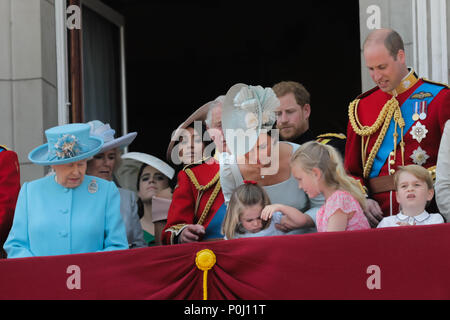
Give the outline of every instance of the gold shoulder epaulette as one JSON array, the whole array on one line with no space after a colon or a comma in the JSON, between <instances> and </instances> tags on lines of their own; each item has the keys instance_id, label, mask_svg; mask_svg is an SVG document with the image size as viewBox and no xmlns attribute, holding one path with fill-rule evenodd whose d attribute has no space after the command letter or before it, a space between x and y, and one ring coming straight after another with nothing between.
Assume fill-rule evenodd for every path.
<instances>
[{"instance_id":1,"label":"gold shoulder epaulette","mask_svg":"<svg viewBox=\"0 0 450 320\"><path fill-rule=\"evenodd\" d=\"M8 151L9 150L11 149L9 149L4 145L0 145L0 148L2 148Z\"/></svg>"},{"instance_id":2,"label":"gold shoulder epaulette","mask_svg":"<svg viewBox=\"0 0 450 320\"><path fill-rule=\"evenodd\" d=\"M422 78L423 81L429 83L437 85L447 87L445 88L450 88L448 85L448 84L437 82L424 78Z\"/></svg>"},{"instance_id":3,"label":"gold shoulder epaulette","mask_svg":"<svg viewBox=\"0 0 450 320\"><path fill-rule=\"evenodd\" d=\"M346 139L346 138L345 134L339 133L326 133L317 136L317 139L324 138L335 138L342 139L342 140Z\"/></svg>"}]
</instances>

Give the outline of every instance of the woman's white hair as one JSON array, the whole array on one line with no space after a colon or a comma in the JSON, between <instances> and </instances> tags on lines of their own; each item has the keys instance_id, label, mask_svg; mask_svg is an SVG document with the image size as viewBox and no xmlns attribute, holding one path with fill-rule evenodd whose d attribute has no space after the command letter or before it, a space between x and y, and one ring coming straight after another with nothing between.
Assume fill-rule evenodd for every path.
<instances>
[{"instance_id":1,"label":"woman's white hair","mask_svg":"<svg viewBox=\"0 0 450 320\"><path fill-rule=\"evenodd\" d=\"M212 111L217 107L223 105L225 99L225 95L220 95L222 96L219 96L213 101L209 104L208 112L206 117L205 122L208 128L211 128L212 124Z\"/></svg>"}]
</instances>

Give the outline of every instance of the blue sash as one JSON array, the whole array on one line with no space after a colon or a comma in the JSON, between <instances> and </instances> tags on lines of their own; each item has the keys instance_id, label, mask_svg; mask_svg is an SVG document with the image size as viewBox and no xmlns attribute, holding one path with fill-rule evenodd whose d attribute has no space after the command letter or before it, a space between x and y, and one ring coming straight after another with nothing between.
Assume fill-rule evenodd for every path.
<instances>
[{"instance_id":1,"label":"blue sash","mask_svg":"<svg viewBox=\"0 0 450 320\"><path fill-rule=\"evenodd\" d=\"M208 226L205 231L205 236L204 234L203 240L214 239L220 239L224 238L224 236L221 232L222 223L224 219L226 212L226 207L225 203L223 203L214 216L208 225Z\"/></svg>"},{"instance_id":2,"label":"blue sash","mask_svg":"<svg viewBox=\"0 0 450 320\"><path fill-rule=\"evenodd\" d=\"M406 135L415 122L412 117L415 112L415 101L426 101L427 105L428 106L444 87L429 83L424 83L418 87L412 95L405 101L401 107L401 112L405 122L405 127L403 131L404 135ZM392 119L384 139L376 156L371 170L370 177L371 178L377 177L389 156L390 152L394 150L394 140L393 136L395 127L394 119ZM413 99L412 97L420 92L431 93L431 96L420 99ZM399 137L397 143L397 145L401 140ZM401 129L397 128L398 132ZM418 110L419 114L420 110Z\"/></svg>"}]
</instances>

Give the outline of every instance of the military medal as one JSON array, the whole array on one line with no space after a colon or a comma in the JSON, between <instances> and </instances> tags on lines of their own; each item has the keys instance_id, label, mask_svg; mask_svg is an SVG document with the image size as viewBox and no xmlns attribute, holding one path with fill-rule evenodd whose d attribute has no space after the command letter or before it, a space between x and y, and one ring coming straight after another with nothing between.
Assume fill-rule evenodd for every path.
<instances>
[{"instance_id":1,"label":"military medal","mask_svg":"<svg viewBox=\"0 0 450 320\"><path fill-rule=\"evenodd\" d=\"M414 139L418 141L420 143L425 137L426 139L426 133L427 135L428 131L425 126L420 123L420 121L413 126L410 133Z\"/></svg>"},{"instance_id":2,"label":"military medal","mask_svg":"<svg viewBox=\"0 0 450 320\"><path fill-rule=\"evenodd\" d=\"M420 116L419 117L418 110L419 102L415 102L415 111L412 117L413 121L415 121L419 120Z\"/></svg>"},{"instance_id":3,"label":"military medal","mask_svg":"<svg viewBox=\"0 0 450 320\"><path fill-rule=\"evenodd\" d=\"M423 150L420 146L415 150L414 150L412 155L410 157L413 161L414 163L418 165L422 165L425 164L429 157L425 150Z\"/></svg>"},{"instance_id":4,"label":"military medal","mask_svg":"<svg viewBox=\"0 0 450 320\"><path fill-rule=\"evenodd\" d=\"M420 107L421 112L419 117L421 121L422 120L425 120L427 116L427 103L426 101L422 101L420 104L421 108Z\"/></svg>"},{"instance_id":5,"label":"military medal","mask_svg":"<svg viewBox=\"0 0 450 320\"><path fill-rule=\"evenodd\" d=\"M95 179L94 179L89 183L88 188L88 192L92 194L97 192L98 188L98 187L97 183Z\"/></svg>"}]
</instances>

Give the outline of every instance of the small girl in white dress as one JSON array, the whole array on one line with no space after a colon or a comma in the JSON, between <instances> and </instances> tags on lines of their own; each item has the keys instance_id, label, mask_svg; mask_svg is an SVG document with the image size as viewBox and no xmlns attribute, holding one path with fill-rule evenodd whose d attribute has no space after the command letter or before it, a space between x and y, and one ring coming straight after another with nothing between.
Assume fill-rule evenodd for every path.
<instances>
[{"instance_id":1,"label":"small girl in white dress","mask_svg":"<svg viewBox=\"0 0 450 320\"><path fill-rule=\"evenodd\" d=\"M378 224L377 228L416 225L427 225L444 223L443 217L438 213L430 214L425 209L428 202L432 200L434 192L432 179L427 169L418 165L408 165L399 168L394 176L394 180L396 191L396 198L401 210L397 215L386 217Z\"/></svg>"}]
</instances>

